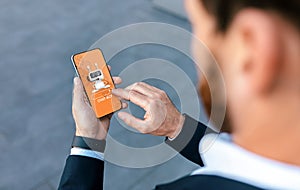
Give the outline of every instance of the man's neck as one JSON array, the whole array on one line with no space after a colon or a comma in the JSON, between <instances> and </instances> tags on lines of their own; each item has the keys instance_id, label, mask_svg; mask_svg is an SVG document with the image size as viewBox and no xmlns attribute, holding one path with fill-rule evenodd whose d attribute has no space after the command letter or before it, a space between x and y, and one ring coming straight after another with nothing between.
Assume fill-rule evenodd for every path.
<instances>
[{"instance_id":1,"label":"man's neck","mask_svg":"<svg viewBox=\"0 0 300 190\"><path fill-rule=\"evenodd\" d=\"M248 111L249 117L245 117L244 121L237 121L238 127L234 127L233 137L233 141L240 146L250 151L265 157L290 164L300 166L300 145L299 141L300 137L300 98L295 96L281 101L275 100L276 104L269 101L264 100L260 102L256 102L256 105L249 107L254 112Z\"/></svg>"}]
</instances>

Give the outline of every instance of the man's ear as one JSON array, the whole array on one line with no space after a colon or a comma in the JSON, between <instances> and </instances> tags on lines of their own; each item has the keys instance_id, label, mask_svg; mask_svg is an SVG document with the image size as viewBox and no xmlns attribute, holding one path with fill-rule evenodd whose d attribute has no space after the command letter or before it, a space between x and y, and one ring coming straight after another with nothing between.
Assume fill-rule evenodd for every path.
<instances>
[{"instance_id":1,"label":"man's ear","mask_svg":"<svg viewBox=\"0 0 300 190\"><path fill-rule=\"evenodd\" d=\"M263 93L270 92L274 86L279 73L282 61L282 50L280 32L276 18L272 13L265 12L254 9L246 9L238 13L231 25L238 31L234 33L238 35L239 43L242 50L241 64L239 68L246 83L250 85L251 91L254 90L253 93Z\"/></svg>"}]
</instances>

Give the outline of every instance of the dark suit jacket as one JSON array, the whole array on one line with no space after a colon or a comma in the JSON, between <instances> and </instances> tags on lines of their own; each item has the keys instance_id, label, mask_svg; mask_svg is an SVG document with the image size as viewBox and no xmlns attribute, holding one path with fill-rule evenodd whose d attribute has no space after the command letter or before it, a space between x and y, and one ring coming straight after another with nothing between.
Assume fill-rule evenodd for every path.
<instances>
[{"instance_id":1,"label":"dark suit jacket","mask_svg":"<svg viewBox=\"0 0 300 190\"><path fill-rule=\"evenodd\" d=\"M104 162L100 160L82 156L69 156L67 159L63 174L59 186L59 190L84 190L103 189L103 180ZM208 190L223 189L256 190L259 188L243 183L221 177L209 175L196 175L192 176L186 176L172 183L156 186L156 190L194 190L199 189ZM166 143L176 150L180 151L180 154L189 160L203 167L203 163L199 154L198 148L199 142L204 135L207 127L203 124L187 116L186 117L184 126L179 136L173 141L166 141ZM187 137L192 137L188 143L185 143Z\"/></svg>"}]
</instances>

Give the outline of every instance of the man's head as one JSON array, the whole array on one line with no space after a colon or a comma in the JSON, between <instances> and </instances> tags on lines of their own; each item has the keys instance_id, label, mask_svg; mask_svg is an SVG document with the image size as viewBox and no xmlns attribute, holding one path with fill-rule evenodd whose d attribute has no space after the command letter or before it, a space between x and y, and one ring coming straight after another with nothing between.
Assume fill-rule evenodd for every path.
<instances>
[{"instance_id":1,"label":"man's head","mask_svg":"<svg viewBox=\"0 0 300 190\"><path fill-rule=\"evenodd\" d=\"M257 132L258 128L263 132L271 129L273 123L277 122L277 125L282 125L288 121L288 117L293 120L295 115L300 114L299 105L292 105L300 102L300 0L257 0L253 1L237 0L230 0L226 1L218 0L186 0L186 6L192 26L194 34L207 45L214 55L222 71L226 85L228 104L227 103L230 118L232 125L234 134L248 135L252 132ZM194 54L196 59L200 59L198 49L194 46ZM295 103L288 104L288 100ZM209 68L208 65L203 68Z\"/></svg>"}]
</instances>

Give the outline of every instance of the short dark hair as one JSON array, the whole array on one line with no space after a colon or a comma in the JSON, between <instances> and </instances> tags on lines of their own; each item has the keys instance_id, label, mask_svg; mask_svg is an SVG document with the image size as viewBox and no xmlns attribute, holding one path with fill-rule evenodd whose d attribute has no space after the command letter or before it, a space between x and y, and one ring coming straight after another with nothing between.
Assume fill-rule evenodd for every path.
<instances>
[{"instance_id":1,"label":"short dark hair","mask_svg":"<svg viewBox=\"0 0 300 190\"><path fill-rule=\"evenodd\" d=\"M232 21L235 15L241 10L247 8L255 8L265 10L274 11L278 13L292 23L299 29L300 27L300 0L202 0L204 6L207 10L209 14L211 14L216 18L218 30L225 32L228 28Z\"/></svg>"}]
</instances>

